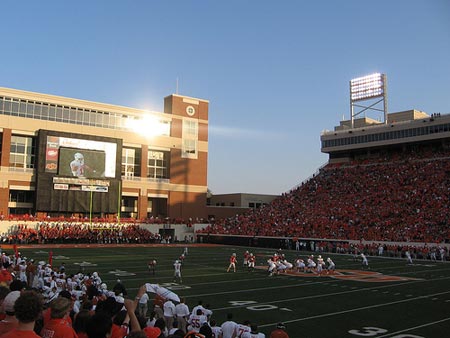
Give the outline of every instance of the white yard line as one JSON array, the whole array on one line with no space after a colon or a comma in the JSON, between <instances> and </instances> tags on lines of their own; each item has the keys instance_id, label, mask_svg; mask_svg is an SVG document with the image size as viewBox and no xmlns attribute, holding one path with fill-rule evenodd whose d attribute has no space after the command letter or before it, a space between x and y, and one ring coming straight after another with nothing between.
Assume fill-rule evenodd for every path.
<instances>
[{"instance_id":1,"label":"white yard line","mask_svg":"<svg viewBox=\"0 0 450 338\"><path fill-rule=\"evenodd\" d=\"M285 324L303 321L314 319L334 316L348 313L371 309L393 305L401 303L404 303L427 298L450 293L450 291L433 294L402 300L397 301L378 304L367 306L346 310L336 312L328 313L307 317L300 318L292 320L287 320L282 322ZM273 327L278 323L268 323L270 324L259 325L260 328L265 327ZM392 336L392 333L388 334ZM376 337L379 338L381 337Z\"/></svg>"},{"instance_id":2,"label":"white yard line","mask_svg":"<svg viewBox=\"0 0 450 338\"><path fill-rule=\"evenodd\" d=\"M444 322L450 320L450 318L446 318L441 320L440 320L423 324L418 326L412 327L398 331L394 332L381 336L377 336L377 338L390 337L390 336L405 332L406 332L417 329L430 326Z\"/></svg>"},{"instance_id":3,"label":"white yard line","mask_svg":"<svg viewBox=\"0 0 450 338\"><path fill-rule=\"evenodd\" d=\"M325 297L326 298L331 296L335 296L347 294L364 291L369 291L375 289L388 288L400 285L390 285L380 286L379 285L369 288L364 288L353 290L323 294L314 295L306 296L299 297L273 301L269 302L261 302L261 304L272 304L289 302L303 300L319 298ZM236 308L245 307L248 305L241 306L235 306L212 309L216 311L232 309ZM401 284L401 285L405 285L420 282L424 282L423 280L421 281L413 281ZM409 298L408 301L411 300L422 297L422 298L426 298L429 296L421 296L414 298ZM186 296L186 298L193 297L200 297L203 295L195 295L191 296ZM450 276L445 278L441 278L440 280L450 279ZM234 291L232 292L225 292L227 293L240 292L238 291ZM264 289L258 289L259 291Z\"/></svg>"}]
</instances>

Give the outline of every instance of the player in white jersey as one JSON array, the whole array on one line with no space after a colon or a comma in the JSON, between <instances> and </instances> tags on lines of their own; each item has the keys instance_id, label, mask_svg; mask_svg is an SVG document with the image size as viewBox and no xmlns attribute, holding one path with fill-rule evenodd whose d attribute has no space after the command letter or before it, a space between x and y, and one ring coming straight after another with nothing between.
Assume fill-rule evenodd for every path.
<instances>
[{"instance_id":1,"label":"player in white jersey","mask_svg":"<svg viewBox=\"0 0 450 338\"><path fill-rule=\"evenodd\" d=\"M315 257L312 255L307 259L307 263L306 267L307 267L306 271L309 272L314 272L313 269L314 271L317 265L314 261L313 258Z\"/></svg>"},{"instance_id":2,"label":"player in white jersey","mask_svg":"<svg viewBox=\"0 0 450 338\"><path fill-rule=\"evenodd\" d=\"M255 267L256 259L256 257L252 254L254 253L250 253L248 260L248 271L253 271Z\"/></svg>"},{"instance_id":3,"label":"player in white jersey","mask_svg":"<svg viewBox=\"0 0 450 338\"><path fill-rule=\"evenodd\" d=\"M275 262L277 269L277 274L284 273L285 273L287 268L281 260L279 260Z\"/></svg>"},{"instance_id":4,"label":"player in white jersey","mask_svg":"<svg viewBox=\"0 0 450 338\"><path fill-rule=\"evenodd\" d=\"M276 265L274 261L270 258L267 262L268 264L268 268L269 276L272 276L275 271L276 271Z\"/></svg>"},{"instance_id":5,"label":"player in white jersey","mask_svg":"<svg viewBox=\"0 0 450 338\"><path fill-rule=\"evenodd\" d=\"M322 274L323 268L325 265L323 258L322 258L320 254L317 259L317 266L316 271L319 276Z\"/></svg>"},{"instance_id":6,"label":"player in white jersey","mask_svg":"<svg viewBox=\"0 0 450 338\"><path fill-rule=\"evenodd\" d=\"M232 338L236 337L236 336L238 325L236 322L232 321L232 315L233 314L229 313L227 315L227 321L223 323L222 323L221 327L222 331L222 338Z\"/></svg>"},{"instance_id":7,"label":"player in white jersey","mask_svg":"<svg viewBox=\"0 0 450 338\"><path fill-rule=\"evenodd\" d=\"M19 278L22 282L27 283L26 268L26 261L24 260L22 260L18 266L19 270Z\"/></svg>"},{"instance_id":8,"label":"player in white jersey","mask_svg":"<svg viewBox=\"0 0 450 338\"><path fill-rule=\"evenodd\" d=\"M191 331L199 332L201 327L205 322L206 324L208 320L206 315L204 315L201 309L198 309L196 313L197 314L191 314L190 319L189 317L188 324L189 322L188 330L193 330Z\"/></svg>"},{"instance_id":9,"label":"player in white jersey","mask_svg":"<svg viewBox=\"0 0 450 338\"><path fill-rule=\"evenodd\" d=\"M244 333L241 337L242 338L265 338L265 334L258 332L258 328L256 324L252 324L251 327L251 331L249 332Z\"/></svg>"},{"instance_id":10,"label":"player in white jersey","mask_svg":"<svg viewBox=\"0 0 450 338\"><path fill-rule=\"evenodd\" d=\"M281 262L285 265L287 270L291 270L293 268L293 264L287 261L287 259L286 259L284 254L283 253L281 260Z\"/></svg>"},{"instance_id":11,"label":"player in white jersey","mask_svg":"<svg viewBox=\"0 0 450 338\"><path fill-rule=\"evenodd\" d=\"M405 255L407 262L408 265L413 265L413 263L411 255L408 249L405 253Z\"/></svg>"},{"instance_id":12,"label":"player in white jersey","mask_svg":"<svg viewBox=\"0 0 450 338\"><path fill-rule=\"evenodd\" d=\"M181 264L179 260L176 260L174 264L174 282L177 282L182 283L181 270Z\"/></svg>"},{"instance_id":13,"label":"player in white jersey","mask_svg":"<svg viewBox=\"0 0 450 338\"><path fill-rule=\"evenodd\" d=\"M304 260L300 258L299 258L295 261L297 272L304 272L305 270L306 265L305 264Z\"/></svg>"},{"instance_id":14,"label":"player in white jersey","mask_svg":"<svg viewBox=\"0 0 450 338\"><path fill-rule=\"evenodd\" d=\"M328 274L334 274L335 270L335 264L332 259L328 257L327 260L328 264L327 271Z\"/></svg>"},{"instance_id":15,"label":"player in white jersey","mask_svg":"<svg viewBox=\"0 0 450 338\"><path fill-rule=\"evenodd\" d=\"M444 247L439 247L439 251L441 262L444 262L446 259L446 251Z\"/></svg>"},{"instance_id":16,"label":"player in white jersey","mask_svg":"<svg viewBox=\"0 0 450 338\"><path fill-rule=\"evenodd\" d=\"M193 308L191 314L196 314L198 309L201 309L202 313L208 317L211 317L213 313L213 311L207 308L203 307L202 303L204 302L200 301L202 300L198 301L198 305ZM206 307L209 307L207 304Z\"/></svg>"},{"instance_id":17,"label":"player in white jersey","mask_svg":"<svg viewBox=\"0 0 450 338\"><path fill-rule=\"evenodd\" d=\"M216 321L215 320L211 320L210 322L210 326L212 331L212 338L221 338L222 336L222 331L221 327L216 325Z\"/></svg>"},{"instance_id":18,"label":"player in white jersey","mask_svg":"<svg viewBox=\"0 0 450 338\"><path fill-rule=\"evenodd\" d=\"M365 253L361 253L360 256L362 260L362 266L363 270L365 268L369 269L369 264L367 258L364 254Z\"/></svg>"},{"instance_id":19,"label":"player in white jersey","mask_svg":"<svg viewBox=\"0 0 450 338\"><path fill-rule=\"evenodd\" d=\"M237 333L236 337L239 338L241 338L244 333L252 331L251 330L250 325L250 321L248 320L246 320L242 323L238 324Z\"/></svg>"},{"instance_id":20,"label":"player in white jersey","mask_svg":"<svg viewBox=\"0 0 450 338\"><path fill-rule=\"evenodd\" d=\"M437 261L436 254L436 248L434 247L432 247L430 251L430 259L435 262Z\"/></svg>"}]
</instances>

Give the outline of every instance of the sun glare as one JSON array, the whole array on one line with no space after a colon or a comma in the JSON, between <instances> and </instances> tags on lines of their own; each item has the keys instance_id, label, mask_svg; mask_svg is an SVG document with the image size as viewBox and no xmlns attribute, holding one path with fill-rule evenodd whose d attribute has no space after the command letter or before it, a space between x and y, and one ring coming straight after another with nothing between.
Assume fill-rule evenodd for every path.
<instances>
[{"instance_id":1,"label":"sun glare","mask_svg":"<svg viewBox=\"0 0 450 338\"><path fill-rule=\"evenodd\" d=\"M168 126L166 123L162 123L160 120L155 117L149 115L145 115L140 119L128 119L127 124L128 129L132 130L138 134L149 137L153 137L157 136L166 135Z\"/></svg>"}]
</instances>

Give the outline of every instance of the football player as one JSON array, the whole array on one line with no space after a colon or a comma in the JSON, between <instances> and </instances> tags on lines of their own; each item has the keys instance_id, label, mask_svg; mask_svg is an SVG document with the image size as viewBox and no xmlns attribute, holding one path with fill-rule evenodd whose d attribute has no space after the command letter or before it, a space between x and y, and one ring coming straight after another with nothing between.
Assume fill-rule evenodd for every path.
<instances>
[{"instance_id":1,"label":"football player","mask_svg":"<svg viewBox=\"0 0 450 338\"><path fill-rule=\"evenodd\" d=\"M252 254L254 253L250 253L248 260L248 271L253 271L255 267L256 261L256 257Z\"/></svg>"},{"instance_id":2,"label":"football player","mask_svg":"<svg viewBox=\"0 0 450 338\"><path fill-rule=\"evenodd\" d=\"M174 282L177 282L182 283L181 270L181 262L178 260L177 259L174 263Z\"/></svg>"},{"instance_id":3,"label":"football player","mask_svg":"<svg viewBox=\"0 0 450 338\"><path fill-rule=\"evenodd\" d=\"M148 263L148 268L149 272L153 274L154 276L155 274L156 266L157 262L156 259L151 259Z\"/></svg>"},{"instance_id":4,"label":"football player","mask_svg":"<svg viewBox=\"0 0 450 338\"><path fill-rule=\"evenodd\" d=\"M227 270L228 273L231 269L232 268L234 273L235 271L236 273L236 265L237 261L236 257L236 253L233 253L231 256L229 262L230 260L229 266Z\"/></svg>"},{"instance_id":5,"label":"football player","mask_svg":"<svg viewBox=\"0 0 450 338\"><path fill-rule=\"evenodd\" d=\"M327 268L327 273L329 274L331 274L329 273L334 274L335 270L335 264L332 260L332 259L328 257L327 260L328 264L329 264Z\"/></svg>"}]
</instances>

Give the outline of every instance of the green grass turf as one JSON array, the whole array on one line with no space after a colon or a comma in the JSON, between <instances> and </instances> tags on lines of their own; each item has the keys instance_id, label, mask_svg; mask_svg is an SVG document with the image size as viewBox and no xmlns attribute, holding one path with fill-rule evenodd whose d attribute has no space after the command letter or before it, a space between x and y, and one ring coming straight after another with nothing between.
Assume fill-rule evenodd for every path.
<instances>
[{"instance_id":1,"label":"green grass turf","mask_svg":"<svg viewBox=\"0 0 450 338\"><path fill-rule=\"evenodd\" d=\"M180 296L185 296L190 309L201 300L213 310L213 317L219 323L225 322L226 313L231 312L238 323L247 319L257 324L267 338L277 322L284 322L291 338L326 337L450 337L450 263L418 261L412 266L407 266L405 260L368 257L371 271L379 272L385 275L416 278L412 280L392 282L367 282L337 279L326 276L295 276L283 275L269 277L264 269L248 273L242 266L243 252L247 249L257 255L257 264L265 267L268 257L273 254L274 250L225 246L212 248L198 247L189 247L189 253L182 268L183 281L181 285L173 285L173 262L182 254L182 247L141 247L58 249L21 249L22 254L37 261L48 259L48 251L53 250L54 267L65 261L67 273L77 273L81 268L74 263L89 262L98 266L85 268L86 272L97 271L110 289L120 278L127 288L131 297L135 295L137 288L145 282L158 283L169 287ZM333 255L323 254L324 258L332 257L338 269L353 269L361 272L361 263L348 255ZM226 273L229 257L233 252L238 254L237 273ZM152 258L156 258L158 262L155 276L149 274L146 263ZM287 259L293 262L297 254L293 251L285 251ZM301 257L306 260L308 252L300 252Z\"/></svg>"}]
</instances>

